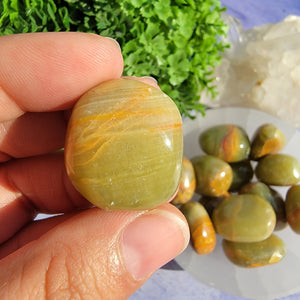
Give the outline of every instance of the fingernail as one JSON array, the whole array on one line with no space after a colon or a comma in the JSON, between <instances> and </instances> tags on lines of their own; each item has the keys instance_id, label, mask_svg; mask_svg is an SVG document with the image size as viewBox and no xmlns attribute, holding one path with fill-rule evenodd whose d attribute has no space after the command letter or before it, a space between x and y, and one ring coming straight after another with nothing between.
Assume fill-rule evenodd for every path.
<instances>
[{"instance_id":1,"label":"fingernail","mask_svg":"<svg viewBox=\"0 0 300 300\"><path fill-rule=\"evenodd\" d=\"M113 42L121 49L120 44L117 42L118 41L110 37L104 37L107 39L111 40Z\"/></svg>"},{"instance_id":2,"label":"fingernail","mask_svg":"<svg viewBox=\"0 0 300 300\"><path fill-rule=\"evenodd\" d=\"M155 83L157 84L158 83L156 79L154 77L148 76L145 76L141 77L141 78L149 80L151 80Z\"/></svg>"},{"instance_id":3,"label":"fingernail","mask_svg":"<svg viewBox=\"0 0 300 300\"><path fill-rule=\"evenodd\" d=\"M122 247L125 263L128 271L135 280L141 280L149 276L158 269L182 252L185 248L189 240L189 231L184 220L174 214L168 211L160 209L156 209L140 216L127 226L123 233Z\"/></svg>"}]
</instances>

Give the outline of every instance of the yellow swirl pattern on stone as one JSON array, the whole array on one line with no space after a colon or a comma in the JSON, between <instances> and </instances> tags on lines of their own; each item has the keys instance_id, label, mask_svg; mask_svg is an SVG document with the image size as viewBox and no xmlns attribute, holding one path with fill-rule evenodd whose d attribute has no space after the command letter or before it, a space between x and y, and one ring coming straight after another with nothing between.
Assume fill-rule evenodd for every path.
<instances>
[{"instance_id":1,"label":"yellow swirl pattern on stone","mask_svg":"<svg viewBox=\"0 0 300 300\"><path fill-rule=\"evenodd\" d=\"M148 209L168 201L175 193L180 179L183 151L182 122L180 114L174 102L166 95L158 89L133 79L116 79L100 84L83 95L75 106L70 119L67 132L65 150L65 163L68 174L75 188L92 203L98 207L112 209Z\"/></svg>"}]
</instances>

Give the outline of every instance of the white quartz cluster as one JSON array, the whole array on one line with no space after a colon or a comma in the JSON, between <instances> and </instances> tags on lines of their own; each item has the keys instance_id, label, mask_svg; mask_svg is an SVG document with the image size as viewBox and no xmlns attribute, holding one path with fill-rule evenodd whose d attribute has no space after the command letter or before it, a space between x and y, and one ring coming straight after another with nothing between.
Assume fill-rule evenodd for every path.
<instances>
[{"instance_id":1,"label":"white quartz cluster","mask_svg":"<svg viewBox=\"0 0 300 300\"><path fill-rule=\"evenodd\" d=\"M242 106L255 108L267 112L280 118L295 127L300 127L300 17L296 16L289 16L281 22L274 24L266 24L246 31L240 30L238 39L231 41L232 47L225 53L221 64L216 69L216 84L219 95L213 100L206 95L201 94L201 102L211 107L222 106Z\"/></svg>"}]
</instances>

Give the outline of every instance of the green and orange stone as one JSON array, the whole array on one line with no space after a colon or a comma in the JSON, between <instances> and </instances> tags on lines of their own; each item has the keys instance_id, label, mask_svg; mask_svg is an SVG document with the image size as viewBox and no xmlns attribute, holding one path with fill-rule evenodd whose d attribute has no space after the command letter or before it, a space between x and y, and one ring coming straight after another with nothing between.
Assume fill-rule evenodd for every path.
<instances>
[{"instance_id":1,"label":"green and orange stone","mask_svg":"<svg viewBox=\"0 0 300 300\"><path fill-rule=\"evenodd\" d=\"M242 161L247 159L250 153L250 143L249 138L247 134L244 129L239 126L231 124L226 124L224 125L217 125L207 129L200 135L199 140L200 145L204 152L210 155L215 156L230 163Z\"/></svg>"},{"instance_id":2,"label":"green and orange stone","mask_svg":"<svg viewBox=\"0 0 300 300\"><path fill-rule=\"evenodd\" d=\"M168 96L158 89L136 80L123 78L105 82L95 87L82 96L74 107L68 126L65 149L65 163L68 175L75 188L88 200L96 206L101 208L119 210L131 210L150 209L170 200L176 193L180 179L183 155L183 141L181 116L175 104Z\"/></svg>"}]
</instances>

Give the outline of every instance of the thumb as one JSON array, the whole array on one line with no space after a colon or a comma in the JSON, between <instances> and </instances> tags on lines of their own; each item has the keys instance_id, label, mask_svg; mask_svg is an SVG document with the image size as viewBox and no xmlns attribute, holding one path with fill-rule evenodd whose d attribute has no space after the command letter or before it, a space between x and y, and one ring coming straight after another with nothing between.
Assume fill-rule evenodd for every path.
<instances>
[{"instance_id":1,"label":"thumb","mask_svg":"<svg viewBox=\"0 0 300 300\"><path fill-rule=\"evenodd\" d=\"M29 243L0 261L0 299L115 299L126 299L148 279L153 272L180 253L187 245L189 238L189 232L185 219L175 207L168 203L150 211L134 212L106 211L95 208L83 212L58 225L36 240Z\"/></svg>"}]
</instances>

